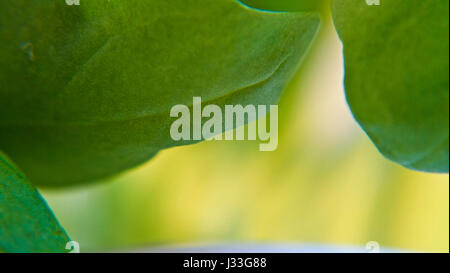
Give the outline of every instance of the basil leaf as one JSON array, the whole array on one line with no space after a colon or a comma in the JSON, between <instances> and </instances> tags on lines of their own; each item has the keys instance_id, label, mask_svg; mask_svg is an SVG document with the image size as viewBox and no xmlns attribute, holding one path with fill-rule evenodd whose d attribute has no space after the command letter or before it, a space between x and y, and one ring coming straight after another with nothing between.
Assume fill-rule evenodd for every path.
<instances>
[{"instance_id":1,"label":"basil leaf","mask_svg":"<svg viewBox=\"0 0 450 273\"><path fill-rule=\"evenodd\" d=\"M265 10L278 11L319 11L322 7L328 0L282 0L284 1L276 0L241 0L241 2L249 6Z\"/></svg>"},{"instance_id":2,"label":"basil leaf","mask_svg":"<svg viewBox=\"0 0 450 273\"><path fill-rule=\"evenodd\" d=\"M28 181L15 165L0 152L0 251L9 252L19 252L23 253L34 252L65 252L65 246L70 240L62 228L59 224L43 199L38 192Z\"/></svg>"},{"instance_id":3,"label":"basil leaf","mask_svg":"<svg viewBox=\"0 0 450 273\"><path fill-rule=\"evenodd\" d=\"M315 35L319 22L318 15L307 13L283 13L263 12L249 8L234 0L100 0L80 1L80 6L67 6L64 1L46 0L42 1L4 0L0 2L0 146L24 171L33 182L39 185L56 186L75 184L112 175L146 161L161 149L183 144L191 144L195 141L179 143L170 139L170 108L178 104L192 105L193 96L200 96L205 104L271 104L276 103L283 89L290 79Z\"/></svg>"},{"instance_id":4,"label":"basil leaf","mask_svg":"<svg viewBox=\"0 0 450 273\"><path fill-rule=\"evenodd\" d=\"M434 172L449 172L449 0L381 0L379 6L369 5L363 0L335 0L333 10L335 25L344 45L345 65L345 86L348 102L355 117L381 152L388 158L410 169Z\"/></svg>"}]
</instances>

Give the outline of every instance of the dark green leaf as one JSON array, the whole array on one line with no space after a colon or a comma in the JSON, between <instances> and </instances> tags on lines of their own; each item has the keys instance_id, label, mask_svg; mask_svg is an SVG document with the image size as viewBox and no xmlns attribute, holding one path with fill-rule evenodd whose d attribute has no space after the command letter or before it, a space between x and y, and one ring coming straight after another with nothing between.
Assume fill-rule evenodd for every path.
<instances>
[{"instance_id":1,"label":"dark green leaf","mask_svg":"<svg viewBox=\"0 0 450 273\"><path fill-rule=\"evenodd\" d=\"M448 172L449 166L449 0L380 0L381 6L368 6L365 0L335 0L333 10L335 24L344 45L345 65L345 87L348 101L355 117L382 153L390 159L412 169L435 172Z\"/></svg>"},{"instance_id":2,"label":"dark green leaf","mask_svg":"<svg viewBox=\"0 0 450 273\"><path fill-rule=\"evenodd\" d=\"M99 178L117 173L147 160L161 149L191 142L177 143L170 138L170 124L174 119L169 117L170 108L177 104L191 105L193 96L201 96L204 103L227 104L271 104L276 103L284 87L292 76L315 34L319 23L318 15L306 13L284 13L262 12L248 8L233 0L99 0L81 1L81 6L67 6L64 1L2 0L0 4L0 147L17 162L34 183L55 186L73 184Z\"/></svg>"},{"instance_id":3,"label":"dark green leaf","mask_svg":"<svg viewBox=\"0 0 450 273\"><path fill-rule=\"evenodd\" d=\"M0 152L0 252L64 252L66 245L70 240L51 212L46 203L35 188L31 185L17 167Z\"/></svg>"}]
</instances>

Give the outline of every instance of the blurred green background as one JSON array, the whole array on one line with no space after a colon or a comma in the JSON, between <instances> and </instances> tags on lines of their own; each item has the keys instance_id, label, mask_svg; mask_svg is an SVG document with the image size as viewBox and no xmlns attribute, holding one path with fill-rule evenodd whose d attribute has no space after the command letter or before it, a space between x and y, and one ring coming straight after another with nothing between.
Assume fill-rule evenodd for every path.
<instances>
[{"instance_id":1,"label":"blurred green background","mask_svg":"<svg viewBox=\"0 0 450 273\"><path fill-rule=\"evenodd\" d=\"M43 190L43 194L72 239L79 242L83 251L125 250L143 247L255 242L272 243L318 243L363 246L369 241L377 241L381 247L430 252L449 252L449 175L429 174L408 170L383 158L355 122L346 104L343 86L343 70L342 47L327 13L325 19L315 44L297 75L286 90L279 104L279 148L274 152L259 152L259 143L252 141L215 141L166 150L144 165L121 175L87 187L58 190Z\"/></svg>"}]
</instances>

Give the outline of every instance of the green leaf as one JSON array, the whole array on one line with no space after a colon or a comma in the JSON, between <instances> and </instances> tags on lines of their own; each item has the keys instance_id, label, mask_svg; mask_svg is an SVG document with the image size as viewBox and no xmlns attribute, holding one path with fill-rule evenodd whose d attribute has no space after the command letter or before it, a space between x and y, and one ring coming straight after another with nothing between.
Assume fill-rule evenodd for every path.
<instances>
[{"instance_id":1,"label":"green leaf","mask_svg":"<svg viewBox=\"0 0 450 273\"><path fill-rule=\"evenodd\" d=\"M204 104L272 104L278 101L281 92L292 76L315 35L319 22L318 15L307 13L285 13L263 12L249 8L233 0L99 0L81 1L81 6L67 6L64 1L2 0L0 4L0 146L24 171L34 184L53 186L70 185L112 175L146 161L161 149L194 142L175 143L170 137L170 124L174 119L169 116L171 107L177 104L192 105L193 96L201 96Z\"/></svg>"},{"instance_id":2,"label":"green leaf","mask_svg":"<svg viewBox=\"0 0 450 273\"><path fill-rule=\"evenodd\" d=\"M13 163L9 160L0 152L0 251L25 253L34 252L65 252L65 246L70 240L51 212L46 203L35 188L29 182Z\"/></svg>"},{"instance_id":3,"label":"green leaf","mask_svg":"<svg viewBox=\"0 0 450 273\"><path fill-rule=\"evenodd\" d=\"M337 30L344 45L345 65L345 87L348 102L355 117L378 148L386 157L411 169L434 172L449 172L449 0L382 0L379 6L368 6L365 0L334 0L333 15Z\"/></svg>"},{"instance_id":4,"label":"green leaf","mask_svg":"<svg viewBox=\"0 0 450 273\"><path fill-rule=\"evenodd\" d=\"M241 0L241 2L249 6L265 10L278 11L317 11L321 9L325 2L330 1L328 0L271 0Z\"/></svg>"}]
</instances>

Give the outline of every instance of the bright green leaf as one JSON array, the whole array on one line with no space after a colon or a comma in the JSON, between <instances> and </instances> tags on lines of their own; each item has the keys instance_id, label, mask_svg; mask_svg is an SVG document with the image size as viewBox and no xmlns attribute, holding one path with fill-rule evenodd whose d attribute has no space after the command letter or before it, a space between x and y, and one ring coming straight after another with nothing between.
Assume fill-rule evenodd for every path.
<instances>
[{"instance_id":1,"label":"bright green leaf","mask_svg":"<svg viewBox=\"0 0 450 273\"><path fill-rule=\"evenodd\" d=\"M294 72L316 33L319 22L318 15L307 13L279 13L258 11L247 7L234 0L99 0L81 1L81 6L67 6L64 1L47 0L43 1L3 0L0 4L0 146L24 171L33 183L55 186L73 184L112 175L146 161L161 149L194 142L177 143L171 140L169 127L174 118L169 117L170 108L177 104L191 105L193 96L201 96L204 103L225 104L274 104Z\"/></svg>"},{"instance_id":2,"label":"bright green leaf","mask_svg":"<svg viewBox=\"0 0 450 273\"><path fill-rule=\"evenodd\" d=\"M23 253L27 252L65 252L66 245L70 240L51 212L46 203L35 188L31 185L17 167L0 152L0 252L19 252Z\"/></svg>"},{"instance_id":3,"label":"bright green leaf","mask_svg":"<svg viewBox=\"0 0 450 273\"><path fill-rule=\"evenodd\" d=\"M379 6L367 4L365 0L335 0L333 10L335 24L344 45L345 65L345 87L348 101L355 117L382 153L390 159L412 169L435 172L448 172L449 166L449 0L381 0Z\"/></svg>"},{"instance_id":4,"label":"bright green leaf","mask_svg":"<svg viewBox=\"0 0 450 273\"><path fill-rule=\"evenodd\" d=\"M330 0L241 0L241 2L249 6L265 10L278 11L316 11L321 9L324 4Z\"/></svg>"}]
</instances>

